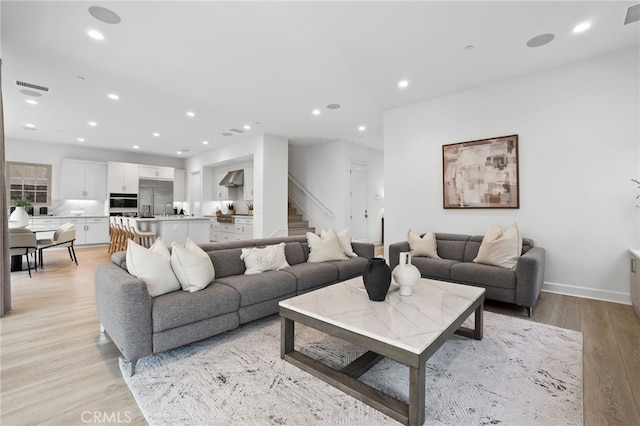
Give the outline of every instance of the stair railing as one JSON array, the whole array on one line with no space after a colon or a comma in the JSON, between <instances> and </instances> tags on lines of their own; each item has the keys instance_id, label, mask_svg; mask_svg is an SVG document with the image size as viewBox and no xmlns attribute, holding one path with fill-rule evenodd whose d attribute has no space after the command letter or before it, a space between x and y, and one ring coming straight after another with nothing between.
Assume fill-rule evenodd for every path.
<instances>
[{"instance_id":1,"label":"stair railing","mask_svg":"<svg viewBox=\"0 0 640 426\"><path fill-rule=\"evenodd\" d=\"M288 177L289 181L292 183L304 194L312 201L328 216L334 218L335 214L329 209L319 200L312 194L299 182L289 174Z\"/></svg>"}]
</instances>

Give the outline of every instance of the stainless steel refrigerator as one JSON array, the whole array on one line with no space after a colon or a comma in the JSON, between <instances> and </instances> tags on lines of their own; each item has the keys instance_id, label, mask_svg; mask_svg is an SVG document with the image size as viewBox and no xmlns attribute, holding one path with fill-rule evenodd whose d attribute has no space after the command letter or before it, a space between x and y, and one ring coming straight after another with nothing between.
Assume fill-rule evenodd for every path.
<instances>
[{"instance_id":1,"label":"stainless steel refrigerator","mask_svg":"<svg viewBox=\"0 0 640 426\"><path fill-rule=\"evenodd\" d=\"M173 214L173 181L169 181L146 179L139 179L139 216L162 216L165 212L168 214Z\"/></svg>"}]
</instances>

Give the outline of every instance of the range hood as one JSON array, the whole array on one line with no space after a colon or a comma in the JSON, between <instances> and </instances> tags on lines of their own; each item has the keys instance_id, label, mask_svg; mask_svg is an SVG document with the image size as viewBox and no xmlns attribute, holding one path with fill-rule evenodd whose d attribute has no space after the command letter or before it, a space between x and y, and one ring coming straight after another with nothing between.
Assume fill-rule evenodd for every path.
<instances>
[{"instance_id":1,"label":"range hood","mask_svg":"<svg viewBox=\"0 0 640 426\"><path fill-rule=\"evenodd\" d=\"M234 171L229 171L219 183L220 186L230 187L234 187L243 186L244 180L244 170L236 170Z\"/></svg>"}]
</instances>

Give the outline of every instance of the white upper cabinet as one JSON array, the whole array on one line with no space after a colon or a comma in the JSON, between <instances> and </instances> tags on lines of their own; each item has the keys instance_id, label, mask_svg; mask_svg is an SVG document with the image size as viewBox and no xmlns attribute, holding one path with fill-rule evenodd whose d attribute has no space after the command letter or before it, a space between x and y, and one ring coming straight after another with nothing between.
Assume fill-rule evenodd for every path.
<instances>
[{"instance_id":1,"label":"white upper cabinet","mask_svg":"<svg viewBox=\"0 0 640 426\"><path fill-rule=\"evenodd\" d=\"M253 200L254 198L253 166L251 165L244 168L244 176L243 195L245 200Z\"/></svg>"},{"instance_id":2,"label":"white upper cabinet","mask_svg":"<svg viewBox=\"0 0 640 426\"><path fill-rule=\"evenodd\" d=\"M107 198L107 164L103 163L64 159L61 162L61 176L60 199L84 199L103 200Z\"/></svg>"},{"instance_id":3,"label":"white upper cabinet","mask_svg":"<svg viewBox=\"0 0 640 426\"><path fill-rule=\"evenodd\" d=\"M107 185L109 193L124 193L137 194L139 187L139 164L112 162L108 162L107 173Z\"/></svg>"},{"instance_id":4,"label":"white upper cabinet","mask_svg":"<svg viewBox=\"0 0 640 426\"><path fill-rule=\"evenodd\" d=\"M219 183L221 182L228 172L226 168L220 168L214 169L213 184L213 200L222 201L229 200L229 188L224 186L220 186Z\"/></svg>"},{"instance_id":5,"label":"white upper cabinet","mask_svg":"<svg viewBox=\"0 0 640 426\"><path fill-rule=\"evenodd\" d=\"M186 192L186 171L184 170L175 169L174 172L173 197L174 201L187 201Z\"/></svg>"},{"instance_id":6,"label":"white upper cabinet","mask_svg":"<svg viewBox=\"0 0 640 426\"><path fill-rule=\"evenodd\" d=\"M140 165L139 168L139 177L146 179L159 179L174 180L174 168L170 167L152 166L144 166Z\"/></svg>"}]
</instances>

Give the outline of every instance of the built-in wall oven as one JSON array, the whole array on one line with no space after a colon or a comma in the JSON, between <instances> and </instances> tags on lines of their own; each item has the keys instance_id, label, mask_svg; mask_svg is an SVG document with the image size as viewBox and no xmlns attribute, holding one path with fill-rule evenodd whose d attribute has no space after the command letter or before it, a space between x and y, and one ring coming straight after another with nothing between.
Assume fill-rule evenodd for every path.
<instances>
[{"instance_id":1,"label":"built-in wall oven","mask_svg":"<svg viewBox=\"0 0 640 426\"><path fill-rule=\"evenodd\" d=\"M138 194L124 193L110 193L109 202L109 210L110 216L124 215L131 216L135 216L138 211Z\"/></svg>"}]
</instances>

